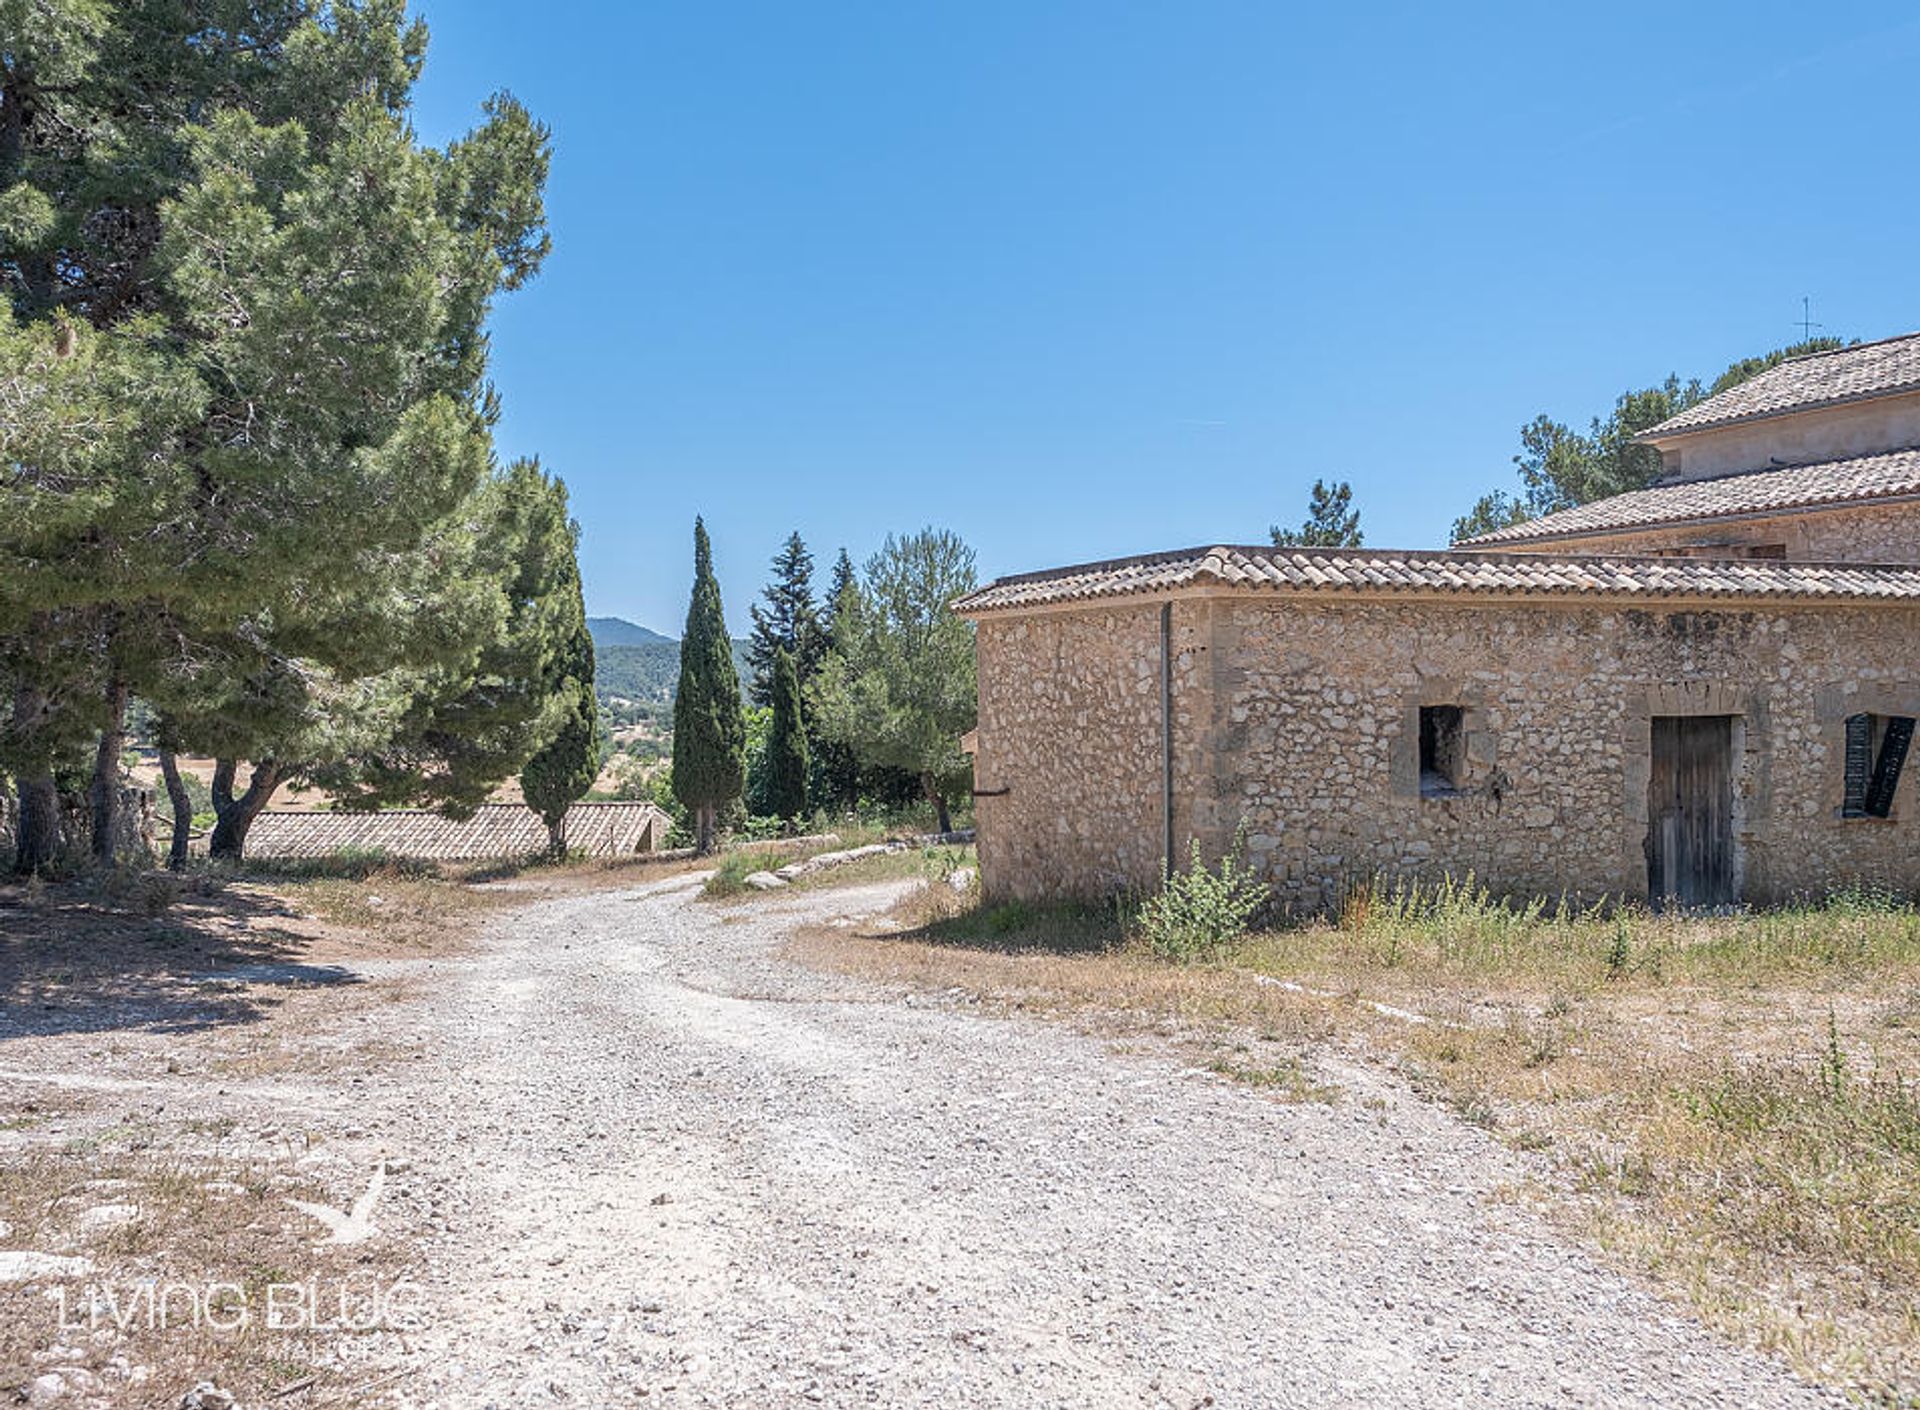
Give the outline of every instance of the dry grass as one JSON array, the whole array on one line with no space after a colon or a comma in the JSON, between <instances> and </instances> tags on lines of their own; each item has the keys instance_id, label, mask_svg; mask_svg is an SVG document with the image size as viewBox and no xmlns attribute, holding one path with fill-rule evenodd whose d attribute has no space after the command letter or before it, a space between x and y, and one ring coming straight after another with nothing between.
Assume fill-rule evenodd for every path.
<instances>
[{"instance_id":1,"label":"dry grass","mask_svg":"<svg viewBox=\"0 0 1920 1410\"><path fill-rule=\"evenodd\" d=\"M1179 967L1151 959L1116 913L1010 907L985 910L929 887L870 933L816 932L796 939L796 954L816 964L966 996L997 1009L1063 1017L1099 1033L1145 1033L1208 1049L1213 1070L1293 1095L1312 1080L1287 1046L1325 1042L1392 1055L1419 1089L1518 1146L1542 1152L1557 1173L1558 1211L1568 1225L1735 1337L1783 1354L1800 1370L1885 1404L1920 1404L1920 953L1920 911L1868 893L1745 916L1680 918L1503 906L1471 885L1357 895L1340 922L1251 935L1220 963Z\"/></svg>"},{"instance_id":2,"label":"dry grass","mask_svg":"<svg viewBox=\"0 0 1920 1410\"><path fill-rule=\"evenodd\" d=\"M785 890L810 890L874 884L895 880L943 881L961 868L976 865L975 849L968 845L913 848L875 855L796 877ZM745 886L746 876L824 853L848 850L854 845L843 840L830 844L811 844L789 848L728 851L720 857L714 874L702 890L707 899L747 899L779 892L759 892Z\"/></svg>"},{"instance_id":3,"label":"dry grass","mask_svg":"<svg viewBox=\"0 0 1920 1410\"><path fill-rule=\"evenodd\" d=\"M250 1405L304 1381L302 1404L334 1403L348 1389L324 1352L334 1333L292 1325L290 1287L306 1285L337 1307L340 1288L359 1298L403 1275L389 1244L317 1251L318 1226L286 1202L290 1198L337 1203L337 1197L296 1173L292 1155L240 1162L179 1154L153 1126L124 1124L90 1138L0 1163L0 1219L13 1228L6 1245L88 1260L85 1276L0 1284L0 1386L19 1388L52 1371L86 1388L85 1404L171 1405L199 1379L215 1379ZM270 1286L281 1310L277 1327L266 1316Z\"/></svg>"}]
</instances>

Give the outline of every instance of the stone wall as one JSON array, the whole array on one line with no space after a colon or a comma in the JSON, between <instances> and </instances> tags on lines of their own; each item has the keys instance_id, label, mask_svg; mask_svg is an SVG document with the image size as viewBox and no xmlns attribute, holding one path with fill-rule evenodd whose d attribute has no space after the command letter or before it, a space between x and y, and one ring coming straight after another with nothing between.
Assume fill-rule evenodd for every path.
<instances>
[{"instance_id":1,"label":"stone wall","mask_svg":"<svg viewBox=\"0 0 1920 1410\"><path fill-rule=\"evenodd\" d=\"M1920 891L1913 756L1890 819L1840 819L1844 717L1860 711L1920 715L1920 610L1880 607L1684 610L1573 603L1305 599L1218 594L1173 600L1175 849L1195 837L1215 856L1241 833L1250 854L1296 911L1323 909L1356 880L1472 872L1498 889L1524 894L1644 897L1650 721L1656 714L1734 715L1736 844L1744 898L1758 903L1858 879ZM1094 896L1154 885L1164 863L1158 601L1131 606L986 618L980 624L979 788L979 823L983 883L992 898ZM1459 705L1465 713L1465 771L1454 797L1421 795L1417 713L1422 705Z\"/></svg>"},{"instance_id":2,"label":"stone wall","mask_svg":"<svg viewBox=\"0 0 1920 1410\"><path fill-rule=\"evenodd\" d=\"M1920 503L1854 505L1761 518L1674 527L1562 537L1548 542L1514 545L1514 550L1566 554L1658 554L1696 549L1725 557L1742 547L1783 545L1788 559L1867 563L1920 563Z\"/></svg>"},{"instance_id":3,"label":"stone wall","mask_svg":"<svg viewBox=\"0 0 1920 1410\"><path fill-rule=\"evenodd\" d=\"M1662 454L1667 477L1692 480L1783 464L1806 464L1920 446L1920 394L1910 393L1815 409L1667 438L1655 442Z\"/></svg>"}]
</instances>

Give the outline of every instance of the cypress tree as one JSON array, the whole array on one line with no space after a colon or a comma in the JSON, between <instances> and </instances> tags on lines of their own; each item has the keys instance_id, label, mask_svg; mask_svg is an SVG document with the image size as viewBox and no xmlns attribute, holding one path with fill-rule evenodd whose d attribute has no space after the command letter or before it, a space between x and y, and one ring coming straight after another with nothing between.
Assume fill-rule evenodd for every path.
<instances>
[{"instance_id":1,"label":"cypress tree","mask_svg":"<svg viewBox=\"0 0 1920 1410\"><path fill-rule=\"evenodd\" d=\"M565 711L552 738L523 767L520 775L523 794L529 807L539 813L549 829L550 852L557 860L565 855L567 844L565 821L571 805L591 789L599 771L603 741L594 689L594 648L582 609L565 653L566 678L562 686ZM579 601L578 573L574 574L573 597Z\"/></svg>"},{"instance_id":2,"label":"cypress tree","mask_svg":"<svg viewBox=\"0 0 1920 1410\"><path fill-rule=\"evenodd\" d=\"M722 596L712 568L710 541L701 518L695 518L695 575L681 647L681 668L674 710L672 781L674 794L695 818L696 850L703 855L713 852L719 810L742 793L745 769L745 734L740 687L725 623Z\"/></svg>"},{"instance_id":3,"label":"cypress tree","mask_svg":"<svg viewBox=\"0 0 1920 1410\"><path fill-rule=\"evenodd\" d=\"M772 715L767 750L767 802L773 814L790 821L806 814L809 750L803 723L800 684L794 658L783 648L776 648L773 659Z\"/></svg>"}]
</instances>

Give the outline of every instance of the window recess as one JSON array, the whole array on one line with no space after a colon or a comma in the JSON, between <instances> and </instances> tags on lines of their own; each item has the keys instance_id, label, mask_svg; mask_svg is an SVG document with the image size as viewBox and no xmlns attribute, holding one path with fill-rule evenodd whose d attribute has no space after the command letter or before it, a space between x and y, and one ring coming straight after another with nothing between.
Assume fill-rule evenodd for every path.
<instances>
[{"instance_id":1,"label":"window recess","mask_svg":"<svg viewBox=\"0 0 1920 1410\"><path fill-rule=\"evenodd\" d=\"M1423 797L1444 797L1458 793L1465 784L1465 733L1463 708L1456 705L1434 705L1419 707L1419 746L1420 790Z\"/></svg>"},{"instance_id":2,"label":"window recess","mask_svg":"<svg viewBox=\"0 0 1920 1410\"><path fill-rule=\"evenodd\" d=\"M1906 716L1890 716L1862 713L1847 717L1845 724L1844 777L1842 816L1848 818L1889 818L1914 731L1915 718Z\"/></svg>"}]
</instances>

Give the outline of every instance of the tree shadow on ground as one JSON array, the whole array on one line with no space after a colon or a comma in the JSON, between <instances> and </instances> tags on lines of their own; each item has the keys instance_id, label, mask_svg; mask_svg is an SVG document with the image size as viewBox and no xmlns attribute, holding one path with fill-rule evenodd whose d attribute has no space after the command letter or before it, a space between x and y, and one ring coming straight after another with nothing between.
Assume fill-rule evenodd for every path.
<instances>
[{"instance_id":1,"label":"tree shadow on ground","mask_svg":"<svg viewBox=\"0 0 1920 1410\"><path fill-rule=\"evenodd\" d=\"M957 915L936 918L917 926L872 937L1010 955L1066 955L1103 953L1119 947L1125 942L1124 915L1119 905L1036 904L1017 901L967 910Z\"/></svg>"},{"instance_id":2,"label":"tree shadow on ground","mask_svg":"<svg viewBox=\"0 0 1920 1410\"><path fill-rule=\"evenodd\" d=\"M114 908L78 885L45 888L0 887L0 1054L8 1040L32 1036L119 1031L182 1033L257 1021L281 1002L271 987L359 983L352 970L301 962L311 939L288 927L297 914L281 899L253 890L229 889L185 896L156 915Z\"/></svg>"}]
</instances>

